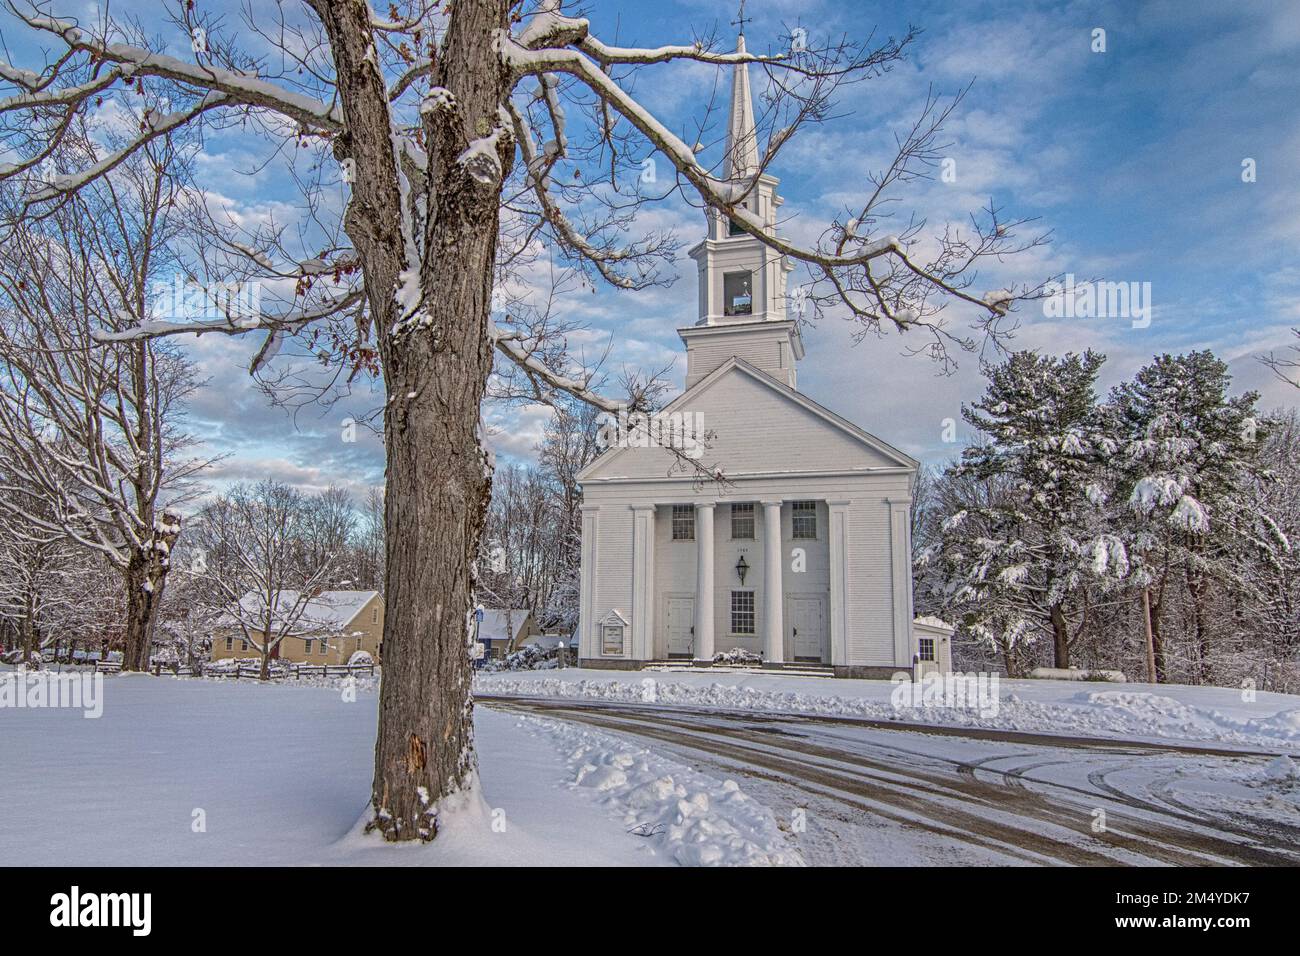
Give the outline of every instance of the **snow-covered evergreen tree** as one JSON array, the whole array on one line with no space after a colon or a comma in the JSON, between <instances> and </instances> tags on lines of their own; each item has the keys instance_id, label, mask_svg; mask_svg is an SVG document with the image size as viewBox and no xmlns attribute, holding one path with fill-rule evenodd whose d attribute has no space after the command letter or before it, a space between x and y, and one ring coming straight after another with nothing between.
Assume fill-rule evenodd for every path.
<instances>
[{"instance_id":1,"label":"snow-covered evergreen tree","mask_svg":"<svg viewBox=\"0 0 1300 956\"><path fill-rule=\"evenodd\" d=\"M966 449L952 476L972 479L984 493L942 519L937 542L922 560L937 564L944 586L946 608L960 615L968 631L1003 650L1050 635L1056 667L1069 667L1070 644L1079 633L1087 612L1082 586L1087 576L1126 564L1121 542L1096 527L1098 507L1105 495L1098 476L1098 464L1111 449L1101 430L1093 384L1105 357L1091 352L1059 358L1021 351L990 371L986 396L962 412L966 421L985 435L987 440Z\"/></svg>"},{"instance_id":2,"label":"snow-covered evergreen tree","mask_svg":"<svg viewBox=\"0 0 1300 956\"><path fill-rule=\"evenodd\" d=\"M1110 468L1116 482L1117 519L1127 513L1125 536L1133 566L1133 582L1148 590L1157 681L1167 679L1170 665L1161 624L1170 585L1177 583L1186 588L1189 599L1193 676L1203 682L1211 680L1212 629L1206 618L1207 589L1215 582L1234 589L1243 586L1231 557L1231 542L1257 521L1251 493L1257 448L1263 431L1255 410L1257 392L1230 398L1227 365L1208 350L1178 356L1160 355L1138 372L1134 379L1113 389L1104 412L1107 428L1119 448Z\"/></svg>"}]
</instances>

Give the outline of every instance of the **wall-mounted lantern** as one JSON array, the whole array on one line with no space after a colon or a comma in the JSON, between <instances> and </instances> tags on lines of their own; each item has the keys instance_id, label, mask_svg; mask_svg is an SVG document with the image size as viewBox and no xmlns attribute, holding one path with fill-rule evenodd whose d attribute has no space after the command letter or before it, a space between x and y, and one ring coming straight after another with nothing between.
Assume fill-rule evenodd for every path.
<instances>
[{"instance_id":1,"label":"wall-mounted lantern","mask_svg":"<svg viewBox=\"0 0 1300 956\"><path fill-rule=\"evenodd\" d=\"M736 569L742 587L745 582L745 578L748 571L749 567L742 554L736 566Z\"/></svg>"}]
</instances>

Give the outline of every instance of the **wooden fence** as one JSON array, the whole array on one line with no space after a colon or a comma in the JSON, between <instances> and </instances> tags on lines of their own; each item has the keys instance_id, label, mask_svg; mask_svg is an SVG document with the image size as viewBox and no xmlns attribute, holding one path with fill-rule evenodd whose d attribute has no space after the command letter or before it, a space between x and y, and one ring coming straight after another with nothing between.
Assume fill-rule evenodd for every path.
<instances>
[{"instance_id":1,"label":"wooden fence","mask_svg":"<svg viewBox=\"0 0 1300 956\"><path fill-rule=\"evenodd\" d=\"M298 679L315 676L327 677L374 676L376 666L372 663L363 664L319 665L291 663L287 666L272 667L267 674L270 680ZM235 679L248 678L258 679L261 675L260 665L247 665L241 664L231 669L205 670L203 676L212 677L227 677Z\"/></svg>"},{"instance_id":2,"label":"wooden fence","mask_svg":"<svg viewBox=\"0 0 1300 956\"><path fill-rule=\"evenodd\" d=\"M361 676L375 676L375 664L316 665L291 663L286 666L272 666L267 677L273 680L296 679L313 676L332 677ZM202 676L238 679L258 679L261 675L260 665L238 664L234 668L212 669L205 670ZM165 672L177 676L196 676L194 669L187 665L171 664L155 661L151 668L154 675L159 676ZM95 671L103 673L117 673L122 669L119 661L94 661Z\"/></svg>"}]
</instances>

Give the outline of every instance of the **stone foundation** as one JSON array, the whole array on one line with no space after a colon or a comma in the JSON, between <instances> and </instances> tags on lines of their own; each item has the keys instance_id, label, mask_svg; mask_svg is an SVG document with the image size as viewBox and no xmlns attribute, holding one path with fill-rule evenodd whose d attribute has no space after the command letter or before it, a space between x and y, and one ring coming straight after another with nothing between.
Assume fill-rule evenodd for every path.
<instances>
[{"instance_id":1,"label":"stone foundation","mask_svg":"<svg viewBox=\"0 0 1300 956\"><path fill-rule=\"evenodd\" d=\"M869 665L836 665L833 669L835 678L878 680L891 680L895 674L902 673L910 676L910 669L905 667Z\"/></svg>"}]
</instances>

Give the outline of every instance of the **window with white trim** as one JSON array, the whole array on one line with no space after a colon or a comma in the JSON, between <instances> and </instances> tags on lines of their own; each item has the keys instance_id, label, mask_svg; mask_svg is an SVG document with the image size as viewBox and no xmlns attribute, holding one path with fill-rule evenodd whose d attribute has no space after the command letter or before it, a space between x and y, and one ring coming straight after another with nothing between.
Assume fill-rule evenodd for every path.
<instances>
[{"instance_id":1,"label":"window with white trim","mask_svg":"<svg viewBox=\"0 0 1300 956\"><path fill-rule=\"evenodd\" d=\"M672 540L695 540L695 509L693 505L672 505Z\"/></svg>"},{"instance_id":2,"label":"window with white trim","mask_svg":"<svg viewBox=\"0 0 1300 956\"><path fill-rule=\"evenodd\" d=\"M730 633L738 635L752 635L756 633L755 620L755 595L753 590L732 590L731 595L731 626Z\"/></svg>"},{"instance_id":3,"label":"window with white trim","mask_svg":"<svg viewBox=\"0 0 1300 956\"><path fill-rule=\"evenodd\" d=\"M931 662L935 661L935 642L933 638L925 638L923 637L918 639L918 646L919 660L924 661Z\"/></svg>"},{"instance_id":4,"label":"window with white trim","mask_svg":"<svg viewBox=\"0 0 1300 956\"><path fill-rule=\"evenodd\" d=\"M753 503L739 503L730 505L731 523L731 538L736 539L753 539L755 535L755 512Z\"/></svg>"},{"instance_id":5,"label":"window with white trim","mask_svg":"<svg viewBox=\"0 0 1300 956\"><path fill-rule=\"evenodd\" d=\"M817 501L796 501L791 504L792 522L792 538L797 539L817 539Z\"/></svg>"},{"instance_id":6,"label":"window with white trim","mask_svg":"<svg viewBox=\"0 0 1300 956\"><path fill-rule=\"evenodd\" d=\"M372 624L378 624L378 607L372 607L372 611L371 620Z\"/></svg>"},{"instance_id":7,"label":"window with white trim","mask_svg":"<svg viewBox=\"0 0 1300 956\"><path fill-rule=\"evenodd\" d=\"M305 639L305 654L310 655L313 649L313 639Z\"/></svg>"},{"instance_id":8,"label":"window with white trim","mask_svg":"<svg viewBox=\"0 0 1300 956\"><path fill-rule=\"evenodd\" d=\"M233 650L233 636L227 636L225 640L225 649L229 651Z\"/></svg>"}]
</instances>

